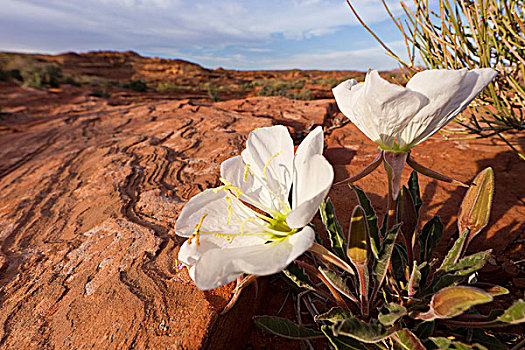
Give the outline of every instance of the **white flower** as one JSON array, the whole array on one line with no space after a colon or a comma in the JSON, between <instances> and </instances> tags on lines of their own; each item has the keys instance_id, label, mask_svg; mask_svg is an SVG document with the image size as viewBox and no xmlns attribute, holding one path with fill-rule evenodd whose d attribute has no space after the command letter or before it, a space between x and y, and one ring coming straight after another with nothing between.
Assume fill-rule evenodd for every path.
<instances>
[{"instance_id":1,"label":"white flower","mask_svg":"<svg viewBox=\"0 0 525 350\"><path fill-rule=\"evenodd\" d=\"M221 166L221 180L224 185L214 189L208 189L192 198L184 207L175 226L176 235L190 238L180 247L178 260L188 266L190 275L200 289L207 290L229 283L242 274L267 275L279 272L311 246L314 240L314 230L307 225L312 219L331 186L333 179L333 168L322 155L323 145L323 133L320 127L312 131L299 146L295 154L292 140L285 126L275 126L254 130L248 138L246 148L241 155L225 161Z\"/></svg>"},{"instance_id":2,"label":"white flower","mask_svg":"<svg viewBox=\"0 0 525 350\"><path fill-rule=\"evenodd\" d=\"M448 123L467 106L492 80L498 73L494 70L489 68L468 70L428 70L415 74L405 87L392 84L381 78L376 70L368 72L363 84L358 84L353 79L345 81L332 90L341 112L345 115L367 136L385 150L408 151L413 147L424 141Z\"/></svg>"}]
</instances>

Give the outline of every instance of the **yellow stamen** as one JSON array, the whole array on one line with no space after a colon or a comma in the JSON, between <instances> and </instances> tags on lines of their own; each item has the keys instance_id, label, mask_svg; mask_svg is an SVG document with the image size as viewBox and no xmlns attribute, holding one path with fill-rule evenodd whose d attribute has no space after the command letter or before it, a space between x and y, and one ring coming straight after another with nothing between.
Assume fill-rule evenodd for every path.
<instances>
[{"instance_id":1,"label":"yellow stamen","mask_svg":"<svg viewBox=\"0 0 525 350\"><path fill-rule=\"evenodd\" d=\"M248 168L250 167L249 164L246 164L244 168L244 171L243 182L247 182L249 171L251 174L251 170Z\"/></svg>"},{"instance_id":2,"label":"yellow stamen","mask_svg":"<svg viewBox=\"0 0 525 350\"><path fill-rule=\"evenodd\" d=\"M223 190L228 190L232 191L237 198L242 194L242 190L235 186L231 183L223 178L220 178L220 180L224 185L218 187L214 189L213 188L214 193L217 193Z\"/></svg>"},{"instance_id":3,"label":"yellow stamen","mask_svg":"<svg viewBox=\"0 0 525 350\"><path fill-rule=\"evenodd\" d=\"M228 215L226 224L229 225L230 223L231 218L233 213L233 208L232 204L231 199L230 197L225 197L225 199L227 203L227 207Z\"/></svg>"},{"instance_id":4,"label":"yellow stamen","mask_svg":"<svg viewBox=\"0 0 525 350\"><path fill-rule=\"evenodd\" d=\"M266 163L263 169L263 174L266 179L268 178L266 172L267 168L269 167L270 163L273 159L279 155L280 155L280 152L277 152L277 153L270 157L270 158Z\"/></svg>"},{"instance_id":5,"label":"yellow stamen","mask_svg":"<svg viewBox=\"0 0 525 350\"><path fill-rule=\"evenodd\" d=\"M201 227L205 218L208 214L209 213L204 213L206 214L203 214L198 224L195 225L195 230L188 240L188 244L191 244L192 239L195 237L195 242L197 246L200 246L200 239Z\"/></svg>"},{"instance_id":6,"label":"yellow stamen","mask_svg":"<svg viewBox=\"0 0 525 350\"><path fill-rule=\"evenodd\" d=\"M247 218L242 222L240 227L241 229L241 235L244 235L244 225L249 222L253 222L257 220L257 218L255 217L249 217Z\"/></svg>"}]
</instances>

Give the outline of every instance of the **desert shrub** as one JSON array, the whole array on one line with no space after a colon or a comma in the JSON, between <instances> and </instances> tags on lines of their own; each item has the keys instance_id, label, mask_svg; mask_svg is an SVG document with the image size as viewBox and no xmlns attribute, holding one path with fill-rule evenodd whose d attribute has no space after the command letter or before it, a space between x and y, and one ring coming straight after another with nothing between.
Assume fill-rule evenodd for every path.
<instances>
[{"instance_id":1,"label":"desert shrub","mask_svg":"<svg viewBox=\"0 0 525 350\"><path fill-rule=\"evenodd\" d=\"M140 80L133 80L128 83L123 84L122 87L128 89L138 92L145 92L148 90L148 86L147 85L144 81Z\"/></svg>"},{"instance_id":2,"label":"desert shrub","mask_svg":"<svg viewBox=\"0 0 525 350\"><path fill-rule=\"evenodd\" d=\"M207 84L207 89L208 95L213 102L217 102L220 101L219 92L219 88L214 84L211 83Z\"/></svg>"},{"instance_id":3,"label":"desert shrub","mask_svg":"<svg viewBox=\"0 0 525 350\"><path fill-rule=\"evenodd\" d=\"M77 81L76 81L74 77L70 75L68 75L63 81L64 84L67 84L75 86L81 86L81 83Z\"/></svg>"},{"instance_id":4,"label":"desert shrub","mask_svg":"<svg viewBox=\"0 0 525 350\"><path fill-rule=\"evenodd\" d=\"M297 94L295 94L294 98L300 100L312 100L314 97L313 93L309 90L307 89L303 89Z\"/></svg>"},{"instance_id":5,"label":"desert shrub","mask_svg":"<svg viewBox=\"0 0 525 350\"><path fill-rule=\"evenodd\" d=\"M524 113L525 97L525 86L523 80L525 69L525 0L473 0L439 1L438 11L432 11L433 4L426 0L414 0L415 9L411 9L400 0L401 5L408 19L404 23L392 16L387 6L386 9L405 39L408 57L406 61L400 58L365 25L349 3L356 16L387 51L390 55L396 58L409 76L424 68L460 69L461 68L492 67L497 69L499 74L496 79L480 97L477 104L471 105L472 113L455 120L478 137L497 137L505 141L510 148L525 159L525 154L513 146L505 136L507 132L519 132L525 130L525 117ZM417 67L415 63L417 55L421 58L424 67Z\"/></svg>"},{"instance_id":6,"label":"desert shrub","mask_svg":"<svg viewBox=\"0 0 525 350\"><path fill-rule=\"evenodd\" d=\"M111 94L107 89L106 87L102 87L99 89L95 89L91 91L90 96L102 98L106 99L110 97L111 95Z\"/></svg>"},{"instance_id":7,"label":"desert shrub","mask_svg":"<svg viewBox=\"0 0 525 350\"><path fill-rule=\"evenodd\" d=\"M34 67L28 67L24 69L20 72L23 80L23 86L29 86L35 88L39 88L50 87L55 88L59 87L62 79L62 71L60 67L55 65L47 65L42 67L38 66Z\"/></svg>"}]
</instances>

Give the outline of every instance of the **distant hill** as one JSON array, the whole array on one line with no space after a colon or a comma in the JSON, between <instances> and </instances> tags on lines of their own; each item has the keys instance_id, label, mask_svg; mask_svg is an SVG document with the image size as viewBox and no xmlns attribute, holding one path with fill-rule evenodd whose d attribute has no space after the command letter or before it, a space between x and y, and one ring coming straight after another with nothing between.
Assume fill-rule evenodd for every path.
<instances>
[{"instance_id":1,"label":"distant hill","mask_svg":"<svg viewBox=\"0 0 525 350\"><path fill-rule=\"evenodd\" d=\"M0 52L0 80L10 81L26 87L43 88L56 88L64 84L95 88L104 96L123 89L148 94L155 99L164 97L177 98L206 98L217 100L254 96L282 96L294 99L306 100L332 97L331 88L340 82L350 78L363 79L366 73L355 71L290 70L275 70L243 71L205 68L198 64L180 59L169 59L144 57L132 51L121 52L111 51L95 51L84 53L69 52L57 55L50 55ZM397 77L399 73L384 72L387 78Z\"/></svg>"}]
</instances>

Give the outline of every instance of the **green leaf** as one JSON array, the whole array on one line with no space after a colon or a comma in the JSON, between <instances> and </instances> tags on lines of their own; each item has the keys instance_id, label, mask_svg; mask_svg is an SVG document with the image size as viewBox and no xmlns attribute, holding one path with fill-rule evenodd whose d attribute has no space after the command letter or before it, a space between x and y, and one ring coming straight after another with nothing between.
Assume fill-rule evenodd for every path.
<instances>
[{"instance_id":1,"label":"green leaf","mask_svg":"<svg viewBox=\"0 0 525 350\"><path fill-rule=\"evenodd\" d=\"M377 259L380 243L379 231L377 221L378 221L377 216L369 200L364 191L357 186L352 184L349 184L356 194L360 206L362 207L366 214L368 225L368 230L370 237L372 252Z\"/></svg>"},{"instance_id":2,"label":"green leaf","mask_svg":"<svg viewBox=\"0 0 525 350\"><path fill-rule=\"evenodd\" d=\"M437 271L443 270L447 268L449 266L456 263L460 256L463 249L464 244L468 235L468 230L462 232L459 237L456 241L453 246L449 251Z\"/></svg>"},{"instance_id":3,"label":"green leaf","mask_svg":"<svg viewBox=\"0 0 525 350\"><path fill-rule=\"evenodd\" d=\"M490 256L492 250L486 250L488 251L479 252L463 258L455 264L447 266L444 270L446 272L455 272L455 275L467 276L476 271L482 268L485 264Z\"/></svg>"},{"instance_id":4,"label":"green leaf","mask_svg":"<svg viewBox=\"0 0 525 350\"><path fill-rule=\"evenodd\" d=\"M431 300L430 309L427 313L421 314L416 318L424 320L443 319L452 318L461 314L473 306L489 302L493 300L492 296L481 289L464 286L454 286L445 288L436 293Z\"/></svg>"},{"instance_id":5,"label":"green leaf","mask_svg":"<svg viewBox=\"0 0 525 350\"><path fill-rule=\"evenodd\" d=\"M417 291L419 289L419 285L422 277L421 271L427 264L427 262L423 262L422 264L418 265L416 261L414 261L412 272L410 276L409 282L407 287L409 296L413 296Z\"/></svg>"},{"instance_id":6,"label":"green leaf","mask_svg":"<svg viewBox=\"0 0 525 350\"><path fill-rule=\"evenodd\" d=\"M423 202L421 198L417 173L414 169L411 173L408 183L408 188L412 197L417 214Z\"/></svg>"},{"instance_id":7,"label":"green leaf","mask_svg":"<svg viewBox=\"0 0 525 350\"><path fill-rule=\"evenodd\" d=\"M390 326L394 324L397 320L407 314L407 310L404 306L394 303L389 303L384 306L378 316L378 319L381 324L385 326Z\"/></svg>"},{"instance_id":8,"label":"green leaf","mask_svg":"<svg viewBox=\"0 0 525 350\"><path fill-rule=\"evenodd\" d=\"M255 316L254 319L256 325L260 328L274 334L285 338L292 339L307 339L318 338L323 336L321 332L301 326L287 319L273 316Z\"/></svg>"},{"instance_id":9,"label":"green leaf","mask_svg":"<svg viewBox=\"0 0 525 350\"><path fill-rule=\"evenodd\" d=\"M334 207L329 197L321 205L319 209L321 217L332 247L336 255L342 259L345 259L345 255L344 251L346 246L342 229L336 217Z\"/></svg>"},{"instance_id":10,"label":"green leaf","mask_svg":"<svg viewBox=\"0 0 525 350\"><path fill-rule=\"evenodd\" d=\"M426 350L426 349L417 336L413 334L410 330L406 329L401 329L392 335L391 338L396 342L397 348L401 349L410 350Z\"/></svg>"},{"instance_id":11,"label":"green leaf","mask_svg":"<svg viewBox=\"0 0 525 350\"><path fill-rule=\"evenodd\" d=\"M494 189L494 174L492 168L489 167L480 172L473 181L466 194L461 205L457 220L458 224L459 232L462 232L469 228L470 231L467 244L488 224L491 208Z\"/></svg>"},{"instance_id":12,"label":"green leaf","mask_svg":"<svg viewBox=\"0 0 525 350\"><path fill-rule=\"evenodd\" d=\"M355 300L355 298L352 294L351 290L350 289L344 280L336 273L334 272L321 266L317 268L321 273L328 281L329 283L341 293L351 299Z\"/></svg>"},{"instance_id":13,"label":"green leaf","mask_svg":"<svg viewBox=\"0 0 525 350\"><path fill-rule=\"evenodd\" d=\"M312 290L316 290L314 283L310 279L304 272L304 270L295 263L293 261L283 272L286 277L297 286L302 289L303 288Z\"/></svg>"},{"instance_id":14,"label":"green leaf","mask_svg":"<svg viewBox=\"0 0 525 350\"><path fill-rule=\"evenodd\" d=\"M419 236L420 246L420 262L427 261L432 258L432 253L438 242L443 232L443 225L440 220L439 216L435 216L425 224Z\"/></svg>"},{"instance_id":15,"label":"green leaf","mask_svg":"<svg viewBox=\"0 0 525 350\"><path fill-rule=\"evenodd\" d=\"M521 299L518 300L501 315L497 320L498 321L511 324L517 324L525 322L525 301Z\"/></svg>"},{"instance_id":16,"label":"green leaf","mask_svg":"<svg viewBox=\"0 0 525 350\"><path fill-rule=\"evenodd\" d=\"M358 341L352 338L343 336L342 335L336 336L333 333L332 326L322 326L321 329L324 334L328 339L331 344L337 350L367 350L367 348Z\"/></svg>"},{"instance_id":17,"label":"green leaf","mask_svg":"<svg viewBox=\"0 0 525 350\"><path fill-rule=\"evenodd\" d=\"M395 332L395 328L385 328L374 320L370 323L366 323L355 318L350 318L333 325L333 331L336 336L342 335L350 337L366 343L376 343L385 339Z\"/></svg>"},{"instance_id":18,"label":"green leaf","mask_svg":"<svg viewBox=\"0 0 525 350\"><path fill-rule=\"evenodd\" d=\"M316 322L323 321L327 321L332 323L336 323L352 316L349 312L347 312L341 308L337 307L333 307L327 312L326 313L314 316L314 321Z\"/></svg>"},{"instance_id":19,"label":"green leaf","mask_svg":"<svg viewBox=\"0 0 525 350\"><path fill-rule=\"evenodd\" d=\"M432 290L437 291L441 289L461 282L467 279L470 275L483 267L490 256L491 250L486 250L488 251L481 252L465 257L455 264L449 265L443 270L437 273L432 286Z\"/></svg>"},{"instance_id":20,"label":"green leaf","mask_svg":"<svg viewBox=\"0 0 525 350\"><path fill-rule=\"evenodd\" d=\"M373 275L375 283L375 288L376 292L380 288L386 275L388 267L392 254L394 246L400 226L401 225L397 224L387 233L381 245L381 249L379 253L378 258L374 265L373 270ZM373 300L370 301L373 302Z\"/></svg>"}]
</instances>

